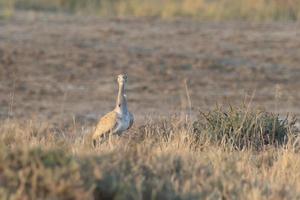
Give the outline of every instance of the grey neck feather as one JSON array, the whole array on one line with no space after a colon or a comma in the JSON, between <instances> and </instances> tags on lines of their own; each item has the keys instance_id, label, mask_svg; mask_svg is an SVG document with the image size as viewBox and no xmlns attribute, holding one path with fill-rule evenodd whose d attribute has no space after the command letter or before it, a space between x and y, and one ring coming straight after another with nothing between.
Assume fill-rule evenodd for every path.
<instances>
[{"instance_id":1,"label":"grey neck feather","mask_svg":"<svg viewBox=\"0 0 300 200\"><path fill-rule=\"evenodd\" d=\"M127 102L125 94L125 83L119 83L119 89L117 99L116 106L115 110L120 113L123 114L123 113L127 113L128 111L127 106Z\"/></svg>"}]
</instances>

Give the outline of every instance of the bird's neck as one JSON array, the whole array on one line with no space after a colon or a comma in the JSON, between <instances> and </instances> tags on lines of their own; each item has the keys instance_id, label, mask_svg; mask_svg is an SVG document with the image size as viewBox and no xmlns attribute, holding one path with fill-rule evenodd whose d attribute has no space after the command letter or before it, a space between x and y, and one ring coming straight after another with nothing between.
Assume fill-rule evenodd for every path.
<instances>
[{"instance_id":1,"label":"bird's neck","mask_svg":"<svg viewBox=\"0 0 300 200\"><path fill-rule=\"evenodd\" d=\"M119 89L116 103L116 107L115 109L118 113L122 114L126 114L128 112L127 107L127 102L125 94L125 83L119 83Z\"/></svg>"}]
</instances>

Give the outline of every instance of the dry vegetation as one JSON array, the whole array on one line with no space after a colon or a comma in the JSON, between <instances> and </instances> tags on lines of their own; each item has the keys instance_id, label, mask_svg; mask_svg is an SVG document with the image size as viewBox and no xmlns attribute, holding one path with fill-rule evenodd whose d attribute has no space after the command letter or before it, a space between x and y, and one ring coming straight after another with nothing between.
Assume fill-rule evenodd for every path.
<instances>
[{"instance_id":1,"label":"dry vegetation","mask_svg":"<svg viewBox=\"0 0 300 200\"><path fill-rule=\"evenodd\" d=\"M216 22L210 23L182 19L162 21L156 18L114 18L110 19L34 12L24 12L24 10L64 11L81 14L92 13L103 16L151 16L169 18L176 16L215 20L236 19L264 21L271 20L299 20L299 1L236 0L228 1L224 0L208 1L201 0L163 1L128 0L124 1L36 0L0 0L0 18L12 17L0 22L0 199L32 200L115 199L273 199L300 199L300 140L295 118L290 116L283 117L288 111L300 116L299 69L300 31L298 23L291 23ZM99 116L110 109L115 98L114 76L121 72L129 72L128 96L130 109L136 116L135 125L125 136L113 138L94 149L91 144L90 134ZM216 102L229 102L236 105L250 95L252 104L243 106L214 106Z\"/></svg>"},{"instance_id":2,"label":"dry vegetation","mask_svg":"<svg viewBox=\"0 0 300 200\"><path fill-rule=\"evenodd\" d=\"M199 117L193 124L180 120L175 117L149 121L119 138L112 138L107 142L93 149L86 130L80 130L75 127L64 130L54 130L50 125L30 121L22 122L7 120L2 123L0 129L1 133L0 174L0 199L7 199L204 199L299 199L300 195L299 184L300 173L299 140L292 122L281 122L275 117L262 111L256 110L249 112L242 108L219 109L202 114L209 118L213 116L225 115L227 119L216 117L216 121L206 121ZM247 146L240 146L241 141L249 142ZM237 112L241 115L242 120L237 119ZM263 137L250 137L259 133ZM257 124L253 123L252 118L257 119ZM218 138L214 135L220 131ZM261 148L257 149L257 142ZM270 137L274 140L265 140ZM212 125L217 130L212 130Z\"/></svg>"},{"instance_id":3,"label":"dry vegetation","mask_svg":"<svg viewBox=\"0 0 300 200\"><path fill-rule=\"evenodd\" d=\"M6 10L4 14L7 16L11 14L14 9L26 9L54 11L66 11L74 13L91 13L103 16L153 16L166 18L179 17L192 17L204 20L254 20L258 21L275 20L290 20L294 21L299 19L300 13L300 1L298 0L244 0L218 0L214 1L202 0L166 0L162 1L158 0L90 0L86 1L78 0L1 0L2 4Z\"/></svg>"}]
</instances>

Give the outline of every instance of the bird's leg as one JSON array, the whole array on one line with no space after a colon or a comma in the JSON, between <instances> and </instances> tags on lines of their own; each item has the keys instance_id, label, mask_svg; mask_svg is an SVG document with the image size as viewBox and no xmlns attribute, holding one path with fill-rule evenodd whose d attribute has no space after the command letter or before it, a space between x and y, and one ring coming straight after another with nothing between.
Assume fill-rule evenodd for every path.
<instances>
[{"instance_id":1,"label":"bird's leg","mask_svg":"<svg viewBox=\"0 0 300 200\"><path fill-rule=\"evenodd\" d=\"M93 139L93 147L96 148L97 144L97 140L95 139Z\"/></svg>"},{"instance_id":2,"label":"bird's leg","mask_svg":"<svg viewBox=\"0 0 300 200\"><path fill-rule=\"evenodd\" d=\"M112 148L112 132L110 132L108 138L110 148Z\"/></svg>"}]
</instances>

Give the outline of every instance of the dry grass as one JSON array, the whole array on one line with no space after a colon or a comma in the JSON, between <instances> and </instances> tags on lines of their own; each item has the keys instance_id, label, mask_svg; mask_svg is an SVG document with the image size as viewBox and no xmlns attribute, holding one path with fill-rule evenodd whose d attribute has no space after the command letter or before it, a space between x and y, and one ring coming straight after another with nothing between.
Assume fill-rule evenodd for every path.
<instances>
[{"instance_id":1,"label":"dry grass","mask_svg":"<svg viewBox=\"0 0 300 200\"><path fill-rule=\"evenodd\" d=\"M42 123L7 121L2 122L0 128L1 133L0 174L0 199L204 199L299 199L300 195L299 183L300 173L300 162L297 136L290 137L291 132L284 132L289 140L282 146L268 145L258 151L252 148L234 149L231 143L216 143L203 137L199 143L199 138L195 136L192 124L181 121L175 118L165 118L155 121L148 121L145 125L138 127L131 131L129 135L118 138L114 138L95 149L91 148L91 143L87 131L71 128L60 130Z\"/></svg>"},{"instance_id":2,"label":"dry grass","mask_svg":"<svg viewBox=\"0 0 300 200\"><path fill-rule=\"evenodd\" d=\"M199 0L166 0L162 1L154 0L118 0L114 1L108 0L90 0L86 1L78 0L13 0L2 0L2 4L7 5L10 9L13 3L14 7L20 9L26 9L58 11L65 11L75 13L92 13L103 16L155 16L164 18L181 17L192 17L204 20L253 20L257 21L276 20L298 20L300 13L300 0L290 0L286 1L282 0L219 0L215 1Z\"/></svg>"}]
</instances>

